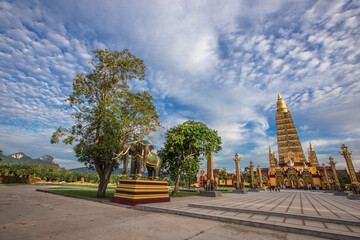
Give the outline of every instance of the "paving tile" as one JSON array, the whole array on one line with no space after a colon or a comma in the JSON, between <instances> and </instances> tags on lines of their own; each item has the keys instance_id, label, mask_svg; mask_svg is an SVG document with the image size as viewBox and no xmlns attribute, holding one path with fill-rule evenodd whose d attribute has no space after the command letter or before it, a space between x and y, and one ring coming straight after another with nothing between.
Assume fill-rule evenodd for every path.
<instances>
[{"instance_id":1,"label":"paving tile","mask_svg":"<svg viewBox=\"0 0 360 240\"><path fill-rule=\"evenodd\" d=\"M238 212L226 212L222 215L225 216L233 216L238 215Z\"/></svg>"},{"instance_id":2,"label":"paving tile","mask_svg":"<svg viewBox=\"0 0 360 240\"><path fill-rule=\"evenodd\" d=\"M254 215L252 214L244 213L240 213L236 215L233 216L237 218L242 218L242 219L246 218L250 218L250 216Z\"/></svg>"},{"instance_id":3,"label":"paving tile","mask_svg":"<svg viewBox=\"0 0 360 240\"><path fill-rule=\"evenodd\" d=\"M300 219L289 218L285 218L285 223L299 225L303 225L302 222L302 220Z\"/></svg>"},{"instance_id":4,"label":"paving tile","mask_svg":"<svg viewBox=\"0 0 360 240\"><path fill-rule=\"evenodd\" d=\"M267 215L253 214L255 215L251 216L251 219L264 220L266 220L264 219L268 216Z\"/></svg>"},{"instance_id":5,"label":"paving tile","mask_svg":"<svg viewBox=\"0 0 360 240\"><path fill-rule=\"evenodd\" d=\"M354 231L352 232L359 233L360 233L360 226L349 226L348 224L348 227L352 230Z\"/></svg>"},{"instance_id":6,"label":"paving tile","mask_svg":"<svg viewBox=\"0 0 360 240\"><path fill-rule=\"evenodd\" d=\"M324 226L322 222L316 221L305 220L305 226L314 227L321 229L324 229Z\"/></svg>"},{"instance_id":7,"label":"paving tile","mask_svg":"<svg viewBox=\"0 0 360 240\"><path fill-rule=\"evenodd\" d=\"M341 224L327 223L325 224L327 225L329 229L334 230L344 231L349 232L348 228L345 228L347 227Z\"/></svg>"},{"instance_id":8,"label":"paving tile","mask_svg":"<svg viewBox=\"0 0 360 240\"><path fill-rule=\"evenodd\" d=\"M281 222L282 223L284 218L283 217L271 216L267 219L267 221L272 222Z\"/></svg>"}]
</instances>

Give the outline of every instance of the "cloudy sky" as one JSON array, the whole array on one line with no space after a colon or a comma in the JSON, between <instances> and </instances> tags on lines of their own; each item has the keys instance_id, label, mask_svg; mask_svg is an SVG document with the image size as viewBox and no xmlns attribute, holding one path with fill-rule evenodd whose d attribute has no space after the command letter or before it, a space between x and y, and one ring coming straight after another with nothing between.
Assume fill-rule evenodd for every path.
<instances>
[{"instance_id":1,"label":"cloudy sky","mask_svg":"<svg viewBox=\"0 0 360 240\"><path fill-rule=\"evenodd\" d=\"M92 57L91 50L108 48L119 51L127 48L147 65L146 80L131 82L133 91L145 90L151 93L164 126L170 127L190 119L205 122L211 129L216 129L223 140L223 150L215 156L214 166L234 170L233 156L237 151L240 155L242 169L252 160L256 166L268 167L268 145L277 153L275 117L277 94L281 94L292 113L306 157L310 140L317 152L320 163L326 163L330 154L336 160L338 169L346 167L344 160L339 153L341 144L346 143L351 151L356 170L360 169L360 1L212 1L139 1L63 1L0 1L0 147L6 155L21 151L35 158L46 154L54 156L56 162L68 169L83 166L76 161L71 145L51 145L49 141L52 133L60 126L69 126L71 120L64 101L72 91L72 80L76 73L91 71L88 62ZM162 146L164 139L159 133L154 144L158 149Z\"/></svg>"}]
</instances>

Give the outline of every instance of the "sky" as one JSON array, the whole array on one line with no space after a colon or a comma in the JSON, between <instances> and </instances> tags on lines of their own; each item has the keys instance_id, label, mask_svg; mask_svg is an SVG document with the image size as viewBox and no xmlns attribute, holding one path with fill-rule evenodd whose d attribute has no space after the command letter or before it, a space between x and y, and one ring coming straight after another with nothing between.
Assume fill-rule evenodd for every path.
<instances>
[{"instance_id":1,"label":"sky","mask_svg":"<svg viewBox=\"0 0 360 240\"><path fill-rule=\"evenodd\" d=\"M275 116L277 96L279 92L293 116L306 158L310 141L316 152L320 163L327 163L330 155L337 163L337 168L343 169L347 166L339 152L343 143L353 152L352 158L356 171L360 169L360 1L256 1L214 1L139 0L129 1L94 1L90 0L30 1L0 1L0 147L6 155L21 151L34 158L49 154L55 158L55 162L68 169L84 166L76 161L72 146L61 144L50 145L50 136L59 126L70 127L72 120L65 100L72 92L72 80L77 73L90 73L91 69L88 63L93 57L91 50L106 48L119 51L126 48L145 62L147 68L145 80L130 82L132 91L146 90L152 95L163 125L168 128L189 120L202 121L210 128L217 130L223 141L222 151L214 155L214 168L225 168L231 172L235 169L234 154L239 153L241 169L251 162L262 167L269 167L268 151L269 145L277 153ZM154 135L154 144L157 150L164 144L164 135L159 132Z\"/></svg>"}]
</instances>

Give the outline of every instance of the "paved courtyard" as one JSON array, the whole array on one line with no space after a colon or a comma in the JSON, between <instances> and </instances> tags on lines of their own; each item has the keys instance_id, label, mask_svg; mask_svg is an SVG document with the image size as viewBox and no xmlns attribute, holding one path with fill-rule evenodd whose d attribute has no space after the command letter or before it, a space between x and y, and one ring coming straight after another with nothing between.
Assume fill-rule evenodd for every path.
<instances>
[{"instance_id":1,"label":"paved courtyard","mask_svg":"<svg viewBox=\"0 0 360 240\"><path fill-rule=\"evenodd\" d=\"M289 232L308 234L314 236L318 236L335 239L360 239L360 200L349 200L344 196L335 196L331 193L325 193L321 191L283 190L280 192L250 192L247 194L223 194L223 197L212 199L201 197L184 202L183 204L177 203L156 204L142 205L136 208L145 210L165 212L187 216L209 219L246 225Z\"/></svg>"},{"instance_id":2,"label":"paved courtyard","mask_svg":"<svg viewBox=\"0 0 360 240\"><path fill-rule=\"evenodd\" d=\"M344 197L335 197L325 193L295 192L270 192L250 193L245 195L225 194L220 198L193 197L172 199L170 203L138 205L135 209L116 204L107 204L55 195L36 191L36 188L47 188L43 186L35 186L23 185L10 187L0 187L0 239L97 239L177 239L186 240L237 239L262 239L271 240L280 239L297 240L301 239L316 240L325 239L319 237L300 234L292 229L300 228L304 231L315 229L330 233L338 239L351 239L360 238L359 227L359 220L360 202L348 200ZM343 222L337 223L340 218Z\"/></svg>"}]
</instances>

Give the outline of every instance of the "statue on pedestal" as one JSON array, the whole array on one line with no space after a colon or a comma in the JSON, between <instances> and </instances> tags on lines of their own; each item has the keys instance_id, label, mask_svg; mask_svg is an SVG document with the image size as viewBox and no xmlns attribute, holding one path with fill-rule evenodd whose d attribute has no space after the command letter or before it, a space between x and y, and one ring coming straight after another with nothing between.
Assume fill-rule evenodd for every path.
<instances>
[{"instance_id":1,"label":"statue on pedestal","mask_svg":"<svg viewBox=\"0 0 360 240\"><path fill-rule=\"evenodd\" d=\"M127 172L129 161L131 155L131 160L130 177L133 179L138 179L142 177L142 173L144 173L147 167L148 173L148 179L158 179L161 160L157 155L151 152L155 147L147 141L143 140L139 141L135 141L129 142L125 144L123 149L124 163L123 172Z\"/></svg>"}]
</instances>

